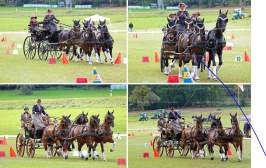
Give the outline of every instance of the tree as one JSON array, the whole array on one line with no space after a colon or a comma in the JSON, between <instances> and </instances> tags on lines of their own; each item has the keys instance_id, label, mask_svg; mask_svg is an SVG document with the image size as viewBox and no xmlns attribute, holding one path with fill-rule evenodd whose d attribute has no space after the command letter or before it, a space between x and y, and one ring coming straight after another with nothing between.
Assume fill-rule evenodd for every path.
<instances>
[{"instance_id":1,"label":"tree","mask_svg":"<svg viewBox=\"0 0 266 168\"><path fill-rule=\"evenodd\" d=\"M129 104L131 104L135 105L136 109L139 110L144 110L144 107L147 106L152 105L150 104L156 103L160 101L160 97L155 94L151 89L146 86L136 86L132 91L131 95L129 97Z\"/></svg>"}]
</instances>

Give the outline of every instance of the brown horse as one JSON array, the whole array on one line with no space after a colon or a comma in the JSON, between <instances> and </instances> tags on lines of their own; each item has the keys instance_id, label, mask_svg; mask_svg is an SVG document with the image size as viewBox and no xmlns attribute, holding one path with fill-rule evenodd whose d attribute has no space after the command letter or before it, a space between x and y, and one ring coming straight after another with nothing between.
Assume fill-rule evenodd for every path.
<instances>
[{"instance_id":1,"label":"brown horse","mask_svg":"<svg viewBox=\"0 0 266 168\"><path fill-rule=\"evenodd\" d=\"M225 132L228 137L233 137L229 139L230 141L228 142L232 143L237 153L238 159L238 161L241 161L242 159L243 143L243 134L239 127L239 124L237 118L237 114L236 112L233 116L230 112L231 119L231 123L232 127L227 129L225 129Z\"/></svg>"},{"instance_id":2,"label":"brown horse","mask_svg":"<svg viewBox=\"0 0 266 168\"><path fill-rule=\"evenodd\" d=\"M214 118L213 121L213 125L215 125L215 127L211 128L208 132L208 150L212 160L214 159L213 155L214 153L213 146L216 145L220 148L219 153L220 151L221 161L224 161L228 159L227 152L229 148L229 144L228 143L230 139L226 134L223 128L223 126L221 122L221 117L217 118Z\"/></svg>"},{"instance_id":3,"label":"brown horse","mask_svg":"<svg viewBox=\"0 0 266 168\"><path fill-rule=\"evenodd\" d=\"M104 144L108 142L108 143L112 143L112 149L111 147L110 152L113 152L115 147L116 142L113 139L113 134L112 127L114 127L114 118L115 120L114 114L113 116L114 111L110 112L109 109L107 113L105 116L104 122L101 124L98 130L98 135L95 139L94 149L95 147L95 150L99 142L101 146L102 158L103 160L107 160L106 159L104 151Z\"/></svg>"},{"instance_id":4,"label":"brown horse","mask_svg":"<svg viewBox=\"0 0 266 168\"><path fill-rule=\"evenodd\" d=\"M66 151L62 149L62 145L64 141L64 137L65 139L68 135L70 130L71 123L70 119L69 119L71 115L67 116L62 116L62 118L59 124L60 125L50 125L46 127L45 128L43 132L42 138L41 140L43 144L44 148L47 153L47 157L50 158L52 154L52 148L55 143L58 149L59 148L64 158L66 159L68 155L67 156L67 151Z\"/></svg>"},{"instance_id":5,"label":"brown horse","mask_svg":"<svg viewBox=\"0 0 266 168\"><path fill-rule=\"evenodd\" d=\"M196 126L186 128L182 131L182 135L180 140L180 144L183 149L188 145L190 144L191 145L192 159L194 159L201 149L201 147L199 143L199 138L202 138L203 136L203 123L204 119L203 119L202 115L200 116L193 116L193 117L196 121Z\"/></svg>"},{"instance_id":6,"label":"brown horse","mask_svg":"<svg viewBox=\"0 0 266 168\"><path fill-rule=\"evenodd\" d=\"M69 135L64 145L64 149L67 150L70 144L72 144L74 140L77 140L78 146L79 157L87 160L90 155L91 157L91 148L93 151L93 159L97 158L96 157L95 148L93 148L93 142L96 140L94 140L97 135L97 131L99 127L100 119L99 120L99 115L92 115L90 118L88 127L87 125L76 125L71 128ZM87 156L84 156L81 151L82 147L85 143L89 149L88 152L89 155Z\"/></svg>"}]
</instances>

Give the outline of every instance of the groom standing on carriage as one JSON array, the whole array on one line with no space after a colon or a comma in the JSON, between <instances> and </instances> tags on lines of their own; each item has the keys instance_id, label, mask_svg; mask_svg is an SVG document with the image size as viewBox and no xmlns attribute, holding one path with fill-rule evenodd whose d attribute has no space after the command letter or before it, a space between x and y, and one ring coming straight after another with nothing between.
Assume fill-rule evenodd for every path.
<instances>
[{"instance_id":1,"label":"groom standing on carriage","mask_svg":"<svg viewBox=\"0 0 266 168\"><path fill-rule=\"evenodd\" d=\"M51 37L57 30L57 25L55 24L59 23L59 20L56 18L51 9L48 9L47 13L44 18L43 23L43 27L49 31Z\"/></svg>"},{"instance_id":2,"label":"groom standing on carriage","mask_svg":"<svg viewBox=\"0 0 266 168\"><path fill-rule=\"evenodd\" d=\"M178 12L176 13L177 25L177 32L181 32L185 31L185 20L188 16L189 18L189 14L187 10L186 11L187 5L185 3L181 2L180 4L179 2L178 8Z\"/></svg>"},{"instance_id":3,"label":"groom standing on carriage","mask_svg":"<svg viewBox=\"0 0 266 168\"><path fill-rule=\"evenodd\" d=\"M32 114L33 122L37 136L41 136L43 129L46 127L47 123L47 122L45 118L49 117L48 116L48 112L47 114L44 110L44 108L41 104L41 99L38 99L36 104L33 106L32 110Z\"/></svg>"}]
</instances>

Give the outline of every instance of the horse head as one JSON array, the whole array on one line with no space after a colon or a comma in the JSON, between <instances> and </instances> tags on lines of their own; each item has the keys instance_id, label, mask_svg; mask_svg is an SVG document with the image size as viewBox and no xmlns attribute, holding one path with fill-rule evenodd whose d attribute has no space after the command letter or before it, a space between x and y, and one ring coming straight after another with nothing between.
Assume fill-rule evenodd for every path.
<instances>
[{"instance_id":1,"label":"horse head","mask_svg":"<svg viewBox=\"0 0 266 168\"><path fill-rule=\"evenodd\" d=\"M185 27L187 31L192 30L193 30L193 21L191 17L186 17L184 21Z\"/></svg>"},{"instance_id":2,"label":"horse head","mask_svg":"<svg viewBox=\"0 0 266 168\"><path fill-rule=\"evenodd\" d=\"M80 20L73 20L73 27L75 31L79 31L81 26L80 24Z\"/></svg>"},{"instance_id":3,"label":"horse head","mask_svg":"<svg viewBox=\"0 0 266 168\"><path fill-rule=\"evenodd\" d=\"M237 113L233 114L230 113L231 120L231 124L232 126L239 127L239 125L237 117Z\"/></svg>"},{"instance_id":4,"label":"horse head","mask_svg":"<svg viewBox=\"0 0 266 168\"><path fill-rule=\"evenodd\" d=\"M114 120L115 118L113 114L114 112L114 110L111 112L108 110L107 114L106 114L104 122L112 127L114 127Z\"/></svg>"},{"instance_id":5,"label":"horse head","mask_svg":"<svg viewBox=\"0 0 266 168\"><path fill-rule=\"evenodd\" d=\"M75 121L75 124L82 125L86 124L87 122L88 124L88 113L85 113L83 112L79 115L78 116Z\"/></svg>"},{"instance_id":6,"label":"horse head","mask_svg":"<svg viewBox=\"0 0 266 168\"><path fill-rule=\"evenodd\" d=\"M176 19L169 16L167 18L168 23L167 24L167 28L170 29L174 29L176 26Z\"/></svg>"},{"instance_id":7,"label":"horse head","mask_svg":"<svg viewBox=\"0 0 266 168\"><path fill-rule=\"evenodd\" d=\"M192 119L193 117L196 122L196 127L201 129L204 121L204 119L202 115L202 114L199 116L192 116Z\"/></svg>"},{"instance_id":8,"label":"horse head","mask_svg":"<svg viewBox=\"0 0 266 168\"><path fill-rule=\"evenodd\" d=\"M225 30L228 22L227 13L228 15L228 10L225 11L227 12L222 12L220 8L219 13L219 15L217 19L216 25L216 29L220 29L223 33Z\"/></svg>"},{"instance_id":9,"label":"horse head","mask_svg":"<svg viewBox=\"0 0 266 168\"><path fill-rule=\"evenodd\" d=\"M87 31L88 30L91 28L91 19L87 20L86 19L83 23L83 29Z\"/></svg>"},{"instance_id":10,"label":"horse head","mask_svg":"<svg viewBox=\"0 0 266 168\"><path fill-rule=\"evenodd\" d=\"M203 19L197 18L196 19L193 24L194 24L194 28L195 32L201 34L205 37L205 31L204 18Z\"/></svg>"},{"instance_id":11,"label":"horse head","mask_svg":"<svg viewBox=\"0 0 266 168\"><path fill-rule=\"evenodd\" d=\"M100 121L99 114L97 115L92 115L90 118L90 119L89 123L90 127L95 129L99 127Z\"/></svg>"},{"instance_id":12,"label":"horse head","mask_svg":"<svg viewBox=\"0 0 266 168\"><path fill-rule=\"evenodd\" d=\"M71 113L69 116L65 116L63 115L61 120L59 124L59 127L63 129L68 128L71 124L71 119L70 121Z\"/></svg>"}]
</instances>

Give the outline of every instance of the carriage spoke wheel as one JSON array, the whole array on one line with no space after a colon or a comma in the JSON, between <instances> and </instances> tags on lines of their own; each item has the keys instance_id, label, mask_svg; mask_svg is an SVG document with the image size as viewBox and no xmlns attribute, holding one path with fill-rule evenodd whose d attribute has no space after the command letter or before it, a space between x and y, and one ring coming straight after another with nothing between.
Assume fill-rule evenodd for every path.
<instances>
[{"instance_id":1,"label":"carriage spoke wheel","mask_svg":"<svg viewBox=\"0 0 266 168\"><path fill-rule=\"evenodd\" d=\"M24 41L23 46L23 52L26 59L34 59L34 58L36 54L36 46L37 46L35 42L33 40L31 36L27 36Z\"/></svg>"},{"instance_id":2,"label":"carriage spoke wheel","mask_svg":"<svg viewBox=\"0 0 266 168\"><path fill-rule=\"evenodd\" d=\"M23 157L24 156L25 148L25 137L20 133L19 133L16 138L16 150L17 154L19 157Z\"/></svg>"},{"instance_id":3,"label":"carriage spoke wheel","mask_svg":"<svg viewBox=\"0 0 266 168\"><path fill-rule=\"evenodd\" d=\"M166 150L166 154L167 156L172 158L173 156L174 158L174 150L175 152L173 143L171 143L167 145Z\"/></svg>"},{"instance_id":4,"label":"carriage spoke wheel","mask_svg":"<svg viewBox=\"0 0 266 168\"><path fill-rule=\"evenodd\" d=\"M35 154L35 143L34 139L30 138L26 141L26 147L27 155L29 158L33 158Z\"/></svg>"},{"instance_id":5,"label":"carriage spoke wheel","mask_svg":"<svg viewBox=\"0 0 266 168\"><path fill-rule=\"evenodd\" d=\"M156 136L153 141L153 150L157 150L161 158L161 156L162 156L164 151L164 147L162 146L162 142L160 137L158 136Z\"/></svg>"},{"instance_id":6,"label":"carriage spoke wheel","mask_svg":"<svg viewBox=\"0 0 266 168\"><path fill-rule=\"evenodd\" d=\"M40 60L47 60L49 52L49 47L47 42L43 41L44 42L39 43L38 50L38 56Z\"/></svg>"}]
</instances>

